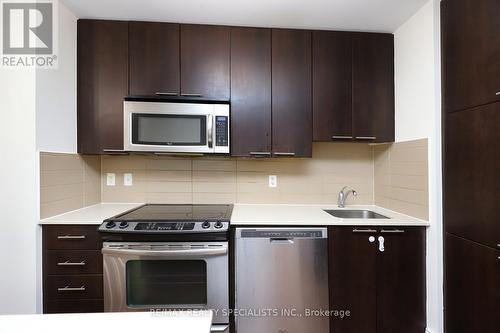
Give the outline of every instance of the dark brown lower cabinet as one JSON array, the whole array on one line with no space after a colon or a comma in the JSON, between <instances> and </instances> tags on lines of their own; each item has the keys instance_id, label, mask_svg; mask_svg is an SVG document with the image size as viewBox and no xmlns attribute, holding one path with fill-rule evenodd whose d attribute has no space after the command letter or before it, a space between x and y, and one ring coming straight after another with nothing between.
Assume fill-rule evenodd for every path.
<instances>
[{"instance_id":1,"label":"dark brown lower cabinet","mask_svg":"<svg viewBox=\"0 0 500 333\"><path fill-rule=\"evenodd\" d=\"M56 225L50 226L44 225L42 230L43 234L43 285L44 313L74 313L103 312L103 272L101 248L102 244L96 226L80 225Z\"/></svg>"},{"instance_id":2,"label":"dark brown lower cabinet","mask_svg":"<svg viewBox=\"0 0 500 333\"><path fill-rule=\"evenodd\" d=\"M499 310L500 306L500 251L454 235L446 233L445 242L445 331L452 333L470 333L474 332L489 333L495 333L500 332Z\"/></svg>"},{"instance_id":3,"label":"dark brown lower cabinet","mask_svg":"<svg viewBox=\"0 0 500 333\"><path fill-rule=\"evenodd\" d=\"M425 246L425 227L391 228L369 227L358 228L351 227L329 227L329 259L330 311L349 311L349 316L343 317L332 315L330 324L331 332L352 333L400 333L424 333L426 324ZM381 251L382 242L384 249Z\"/></svg>"}]
</instances>

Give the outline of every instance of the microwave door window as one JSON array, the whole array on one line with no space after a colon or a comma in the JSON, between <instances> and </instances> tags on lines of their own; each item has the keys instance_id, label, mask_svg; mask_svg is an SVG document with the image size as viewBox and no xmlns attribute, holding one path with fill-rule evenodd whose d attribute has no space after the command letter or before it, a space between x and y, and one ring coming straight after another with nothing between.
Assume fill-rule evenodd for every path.
<instances>
[{"instance_id":1,"label":"microwave door window","mask_svg":"<svg viewBox=\"0 0 500 333\"><path fill-rule=\"evenodd\" d=\"M168 115L146 114L132 114L132 143L137 144L155 145L176 146L202 146L206 145L206 116L200 115Z\"/></svg>"},{"instance_id":2,"label":"microwave door window","mask_svg":"<svg viewBox=\"0 0 500 333\"><path fill-rule=\"evenodd\" d=\"M207 303L207 275L206 262L203 260L129 260L126 265L126 279L127 305L130 307L162 307L166 308L174 306L197 306L204 307Z\"/></svg>"}]
</instances>

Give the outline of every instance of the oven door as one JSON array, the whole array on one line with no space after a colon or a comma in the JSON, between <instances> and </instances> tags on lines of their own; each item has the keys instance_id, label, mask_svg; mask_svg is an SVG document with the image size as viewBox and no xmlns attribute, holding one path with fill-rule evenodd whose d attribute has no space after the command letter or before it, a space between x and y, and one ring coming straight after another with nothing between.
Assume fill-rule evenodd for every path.
<instances>
[{"instance_id":1,"label":"oven door","mask_svg":"<svg viewBox=\"0 0 500 333\"><path fill-rule=\"evenodd\" d=\"M105 242L102 249L104 274L104 307L106 312L139 311L147 311L151 309L204 309L215 310L213 322L217 324L228 324L227 310L229 305L228 262L228 249L227 242L191 243L131 243Z\"/></svg>"}]
</instances>

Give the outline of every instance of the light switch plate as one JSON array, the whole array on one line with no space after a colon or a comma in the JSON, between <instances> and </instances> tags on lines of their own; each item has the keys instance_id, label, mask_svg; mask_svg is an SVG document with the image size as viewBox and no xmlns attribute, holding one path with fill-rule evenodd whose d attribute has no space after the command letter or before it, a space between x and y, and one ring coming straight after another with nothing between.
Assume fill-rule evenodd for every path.
<instances>
[{"instance_id":1,"label":"light switch plate","mask_svg":"<svg viewBox=\"0 0 500 333\"><path fill-rule=\"evenodd\" d=\"M116 176L116 174L114 173L107 173L106 176L106 185L109 186L115 186Z\"/></svg>"},{"instance_id":2,"label":"light switch plate","mask_svg":"<svg viewBox=\"0 0 500 333\"><path fill-rule=\"evenodd\" d=\"M124 173L124 179L123 177L124 182L123 185L126 186L133 186L133 174L131 173Z\"/></svg>"},{"instance_id":3,"label":"light switch plate","mask_svg":"<svg viewBox=\"0 0 500 333\"><path fill-rule=\"evenodd\" d=\"M269 175L269 181L268 186L272 188L276 188L277 186L277 175Z\"/></svg>"}]
</instances>

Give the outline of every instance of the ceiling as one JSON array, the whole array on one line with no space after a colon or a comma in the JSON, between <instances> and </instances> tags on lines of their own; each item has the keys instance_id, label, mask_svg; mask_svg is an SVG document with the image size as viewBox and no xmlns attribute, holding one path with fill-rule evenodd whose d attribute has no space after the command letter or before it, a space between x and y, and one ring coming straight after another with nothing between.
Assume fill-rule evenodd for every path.
<instances>
[{"instance_id":1,"label":"ceiling","mask_svg":"<svg viewBox=\"0 0 500 333\"><path fill-rule=\"evenodd\" d=\"M91 18L156 21L188 23L231 25L248 26L275 27L339 30L393 32L429 0L61 0L79 18Z\"/></svg>"}]
</instances>

